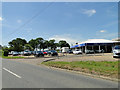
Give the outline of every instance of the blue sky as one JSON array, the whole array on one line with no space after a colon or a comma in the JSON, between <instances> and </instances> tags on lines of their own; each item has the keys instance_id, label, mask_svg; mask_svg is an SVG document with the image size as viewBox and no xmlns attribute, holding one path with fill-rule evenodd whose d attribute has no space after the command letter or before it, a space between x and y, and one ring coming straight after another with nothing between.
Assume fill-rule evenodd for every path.
<instances>
[{"instance_id":1,"label":"blue sky","mask_svg":"<svg viewBox=\"0 0 120 90\"><path fill-rule=\"evenodd\" d=\"M80 42L89 39L107 39L111 40L112 39L117 38L118 32L118 3L116 2L90 2L91 3L87 2L86 3L82 2L70 2L72 3L66 2L55 2L51 4L50 2L35 2L37 3L31 2L15 3L11 2L7 3L8 2L4 2L2 5L2 16L0 19L2 22L2 44L6 46L8 42L18 37L26 39L27 41L33 38L42 37L48 40L52 39L56 39L56 41L63 40L65 40L71 44L73 44L76 42ZM29 22L26 22L29 20L34 16L36 15L37 14L37 16ZM26 24L27 25L23 26L22 25Z\"/></svg>"}]
</instances>

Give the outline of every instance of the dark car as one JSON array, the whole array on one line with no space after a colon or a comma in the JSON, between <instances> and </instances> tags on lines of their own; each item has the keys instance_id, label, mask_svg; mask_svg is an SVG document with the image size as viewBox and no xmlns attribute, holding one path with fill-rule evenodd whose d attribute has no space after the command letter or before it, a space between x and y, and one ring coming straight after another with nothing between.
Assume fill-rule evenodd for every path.
<instances>
[{"instance_id":1,"label":"dark car","mask_svg":"<svg viewBox=\"0 0 120 90\"><path fill-rule=\"evenodd\" d=\"M44 57L44 53L41 51L35 51L34 54L35 57Z\"/></svg>"},{"instance_id":2,"label":"dark car","mask_svg":"<svg viewBox=\"0 0 120 90\"><path fill-rule=\"evenodd\" d=\"M50 52L49 50L49 55L54 56L58 56L58 55L57 51L53 50L51 50Z\"/></svg>"},{"instance_id":3,"label":"dark car","mask_svg":"<svg viewBox=\"0 0 120 90\"><path fill-rule=\"evenodd\" d=\"M68 50L68 51L66 52L70 54L74 52L72 50Z\"/></svg>"},{"instance_id":4,"label":"dark car","mask_svg":"<svg viewBox=\"0 0 120 90\"><path fill-rule=\"evenodd\" d=\"M33 51L33 53L32 51L33 55L35 55L37 51Z\"/></svg>"}]
</instances>

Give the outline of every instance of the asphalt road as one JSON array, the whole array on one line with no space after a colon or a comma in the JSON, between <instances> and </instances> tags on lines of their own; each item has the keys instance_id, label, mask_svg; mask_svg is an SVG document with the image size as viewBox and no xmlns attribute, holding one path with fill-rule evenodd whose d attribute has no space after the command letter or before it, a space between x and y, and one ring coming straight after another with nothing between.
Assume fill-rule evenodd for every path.
<instances>
[{"instance_id":1,"label":"asphalt road","mask_svg":"<svg viewBox=\"0 0 120 90\"><path fill-rule=\"evenodd\" d=\"M2 88L117 88L118 86L118 82L117 82L95 78L88 76L78 74L61 70L56 70L52 69L42 66L37 66L24 63L15 61L12 61L4 59L3 61L2 59Z\"/></svg>"}]
</instances>

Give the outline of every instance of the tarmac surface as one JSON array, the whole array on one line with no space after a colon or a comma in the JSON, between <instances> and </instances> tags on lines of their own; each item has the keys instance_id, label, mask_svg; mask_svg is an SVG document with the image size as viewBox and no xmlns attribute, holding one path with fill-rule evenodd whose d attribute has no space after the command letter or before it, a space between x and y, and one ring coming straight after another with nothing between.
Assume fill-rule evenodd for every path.
<instances>
[{"instance_id":1,"label":"tarmac surface","mask_svg":"<svg viewBox=\"0 0 120 90\"><path fill-rule=\"evenodd\" d=\"M31 64L29 63L19 62L20 60L16 60L4 59L2 61L2 87L5 88L118 88L118 82L96 78L79 74L70 72L63 71L61 70L57 70L45 67L41 65L42 66L38 66L34 64L36 63ZM26 60L26 61L30 60L28 61L33 60L31 61L35 60L35 59L26 59ZM37 58L36 61L39 60L40 62L45 59L42 59L41 57L41 61L38 59ZM24 61L25 59L23 59L20 61Z\"/></svg>"}]
</instances>

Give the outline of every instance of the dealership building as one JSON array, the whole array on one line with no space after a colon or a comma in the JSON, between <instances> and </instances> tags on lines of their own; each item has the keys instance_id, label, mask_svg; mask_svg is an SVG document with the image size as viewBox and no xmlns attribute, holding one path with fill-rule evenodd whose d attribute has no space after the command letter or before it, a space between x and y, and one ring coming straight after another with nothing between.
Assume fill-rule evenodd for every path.
<instances>
[{"instance_id":1,"label":"dealership building","mask_svg":"<svg viewBox=\"0 0 120 90\"><path fill-rule=\"evenodd\" d=\"M112 52L114 46L119 44L120 42L120 41L115 41L103 39L88 39L88 40L77 44L72 46L71 49L73 50L78 49L85 53L90 52L95 52L93 53L97 52L95 53L100 52L98 53L103 52L108 53Z\"/></svg>"}]
</instances>

